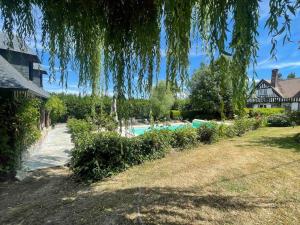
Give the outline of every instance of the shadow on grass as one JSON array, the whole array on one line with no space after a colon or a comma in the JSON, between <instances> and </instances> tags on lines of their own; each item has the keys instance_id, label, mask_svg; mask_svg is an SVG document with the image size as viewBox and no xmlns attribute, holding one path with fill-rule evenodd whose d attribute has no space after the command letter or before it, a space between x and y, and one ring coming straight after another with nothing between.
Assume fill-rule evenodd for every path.
<instances>
[{"instance_id":1,"label":"shadow on grass","mask_svg":"<svg viewBox=\"0 0 300 225\"><path fill-rule=\"evenodd\" d=\"M297 141L295 136L274 137L267 136L263 136L255 140L250 140L248 145L247 144L243 145L236 145L240 147L246 146L267 146L280 148L282 149L293 150L297 152L300 152L300 143L298 142Z\"/></svg>"},{"instance_id":2,"label":"shadow on grass","mask_svg":"<svg viewBox=\"0 0 300 225\"><path fill-rule=\"evenodd\" d=\"M230 223L234 221L236 216L232 216L232 212L243 211L251 212L261 208L266 209L281 207L289 201L280 202L275 199L254 197L202 192L200 188L193 188L185 189L181 188L157 187L149 187L131 188L123 189L119 187L115 190L108 190L102 187L98 190L94 186L75 182L72 178L67 175L53 175L40 171L31 177L21 182L9 183L0 184L0 195L1 199L0 212L0 224L106 224L169 224L178 225L196 223L210 222L219 224ZM202 212L205 207L205 213Z\"/></svg>"}]
</instances>

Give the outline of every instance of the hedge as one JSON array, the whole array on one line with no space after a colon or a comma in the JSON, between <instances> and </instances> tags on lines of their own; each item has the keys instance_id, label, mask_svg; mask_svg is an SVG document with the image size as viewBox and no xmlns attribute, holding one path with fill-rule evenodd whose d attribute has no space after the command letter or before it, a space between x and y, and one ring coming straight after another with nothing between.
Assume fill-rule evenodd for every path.
<instances>
[{"instance_id":1,"label":"hedge","mask_svg":"<svg viewBox=\"0 0 300 225\"><path fill-rule=\"evenodd\" d=\"M174 148L183 149L195 146L198 142L197 130L191 127L186 127L178 129L177 129L171 133L173 133L173 141L170 145Z\"/></svg>"},{"instance_id":2,"label":"hedge","mask_svg":"<svg viewBox=\"0 0 300 225\"><path fill-rule=\"evenodd\" d=\"M199 141L205 144L210 144L217 141L219 136L218 132L218 128L217 124L204 124L198 128L198 137Z\"/></svg>"},{"instance_id":3,"label":"hedge","mask_svg":"<svg viewBox=\"0 0 300 225\"><path fill-rule=\"evenodd\" d=\"M262 116L268 116L282 114L286 113L284 108L245 108L245 112L251 117Z\"/></svg>"},{"instance_id":4,"label":"hedge","mask_svg":"<svg viewBox=\"0 0 300 225\"><path fill-rule=\"evenodd\" d=\"M292 112L289 114L290 120L293 124L298 125L300 125L300 111L296 111Z\"/></svg>"},{"instance_id":5,"label":"hedge","mask_svg":"<svg viewBox=\"0 0 300 225\"><path fill-rule=\"evenodd\" d=\"M139 164L146 160L156 159L164 157L170 147L168 140L170 140L171 136L162 136L160 131L151 131L142 136L131 138L121 137L117 132L102 132L95 134L91 134L90 139L86 144L77 144L72 153L71 167L75 174L84 179L91 180L99 180L122 171L131 166Z\"/></svg>"},{"instance_id":6,"label":"hedge","mask_svg":"<svg viewBox=\"0 0 300 225\"><path fill-rule=\"evenodd\" d=\"M92 124L84 120L82 120L71 118L72 119L68 119L67 124L68 129L70 130L71 134L72 141L76 144L79 142L77 140L81 138L83 134L90 133L92 130Z\"/></svg>"},{"instance_id":7,"label":"hedge","mask_svg":"<svg viewBox=\"0 0 300 225\"><path fill-rule=\"evenodd\" d=\"M178 120L182 118L181 111L179 110L171 110L170 113L170 118L174 120Z\"/></svg>"},{"instance_id":8,"label":"hedge","mask_svg":"<svg viewBox=\"0 0 300 225\"><path fill-rule=\"evenodd\" d=\"M194 119L207 119L205 120L219 119L221 118L219 114L213 113L209 114L201 112L202 111L192 110L183 110L185 111L181 111L181 115L184 120L187 120L192 121Z\"/></svg>"},{"instance_id":9,"label":"hedge","mask_svg":"<svg viewBox=\"0 0 300 225\"><path fill-rule=\"evenodd\" d=\"M268 126L275 127L287 127L292 125L292 122L289 116L287 115L273 115L269 117L268 116L267 122L268 120Z\"/></svg>"},{"instance_id":10,"label":"hedge","mask_svg":"<svg viewBox=\"0 0 300 225\"><path fill-rule=\"evenodd\" d=\"M75 147L72 153L71 167L75 174L83 179L90 180L100 180L127 169L127 168L141 163L148 160L158 159L164 157L171 148L182 150L196 145L199 143L210 144L216 141L221 137L232 137L236 135L241 136L247 131L255 129L261 124L259 120L252 118L242 118L235 121L234 125L229 126L224 124L220 125L213 123L207 123L197 129L188 126L172 131L164 129L160 130L152 130L140 136L129 138L123 137L115 132L103 132L95 133L91 132L90 125L85 121L77 120L73 119L68 121L68 126L72 134L72 139L75 143Z\"/></svg>"}]
</instances>

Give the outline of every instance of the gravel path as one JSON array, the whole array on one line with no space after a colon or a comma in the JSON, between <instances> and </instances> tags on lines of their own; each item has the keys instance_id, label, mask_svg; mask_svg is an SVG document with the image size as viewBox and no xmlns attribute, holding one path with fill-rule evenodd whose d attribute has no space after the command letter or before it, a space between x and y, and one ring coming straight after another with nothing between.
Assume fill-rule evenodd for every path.
<instances>
[{"instance_id":1,"label":"gravel path","mask_svg":"<svg viewBox=\"0 0 300 225\"><path fill-rule=\"evenodd\" d=\"M38 143L31 149L28 152L23 158L22 166L22 170L18 173L19 175L23 172L31 171L39 169L65 165L69 161L70 157L70 152L73 147L71 140L70 134L69 134L67 129L66 124L57 124L54 129L49 130L48 132L39 143Z\"/></svg>"}]
</instances>

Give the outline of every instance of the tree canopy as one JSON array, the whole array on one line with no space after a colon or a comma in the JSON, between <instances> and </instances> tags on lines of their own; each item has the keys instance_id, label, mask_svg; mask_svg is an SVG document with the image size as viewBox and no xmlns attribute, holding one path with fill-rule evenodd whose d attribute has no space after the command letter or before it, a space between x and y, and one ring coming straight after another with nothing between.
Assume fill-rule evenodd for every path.
<instances>
[{"instance_id":1,"label":"tree canopy","mask_svg":"<svg viewBox=\"0 0 300 225\"><path fill-rule=\"evenodd\" d=\"M166 86L166 82L162 81L160 81L153 89L151 93L150 102L152 114L155 120L166 118L169 118L170 114L170 110L172 106L174 103L175 99L169 87Z\"/></svg>"},{"instance_id":2,"label":"tree canopy","mask_svg":"<svg viewBox=\"0 0 300 225\"><path fill-rule=\"evenodd\" d=\"M296 78L296 73L295 72L291 72L291 73L287 75L288 80L289 79L294 78Z\"/></svg>"},{"instance_id":3,"label":"tree canopy","mask_svg":"<svg viewBox=\"0 0 300 225\"><path fill-rule=\"evenodd\" d=\"M166 36L166 55L167 61L166 78L167 84L183 83L187 80L188 56L192 40L198 40L212 59L221 54L230 54L236 71L232 77L235 91L234 98L242 98L241 90L246 89L247 68L251 62L255 63L258 46L258 40L259 0L125 0L62 0L58 1L42 0L0 0L0 11L3 23L3 30L8 33L11 38L14 31L22 38L33 37L41 29L43 47L50 52L50 68L54 73L55 61L60 61L61 79L63 83L67 83L67 65L72 62L79 70L79 84L95 87L99 78L95 73L99 73L100 70L98 66L100 59L103 64L104 79L113 81L115 92L122 96L132 94L133 90L143 91L150 92L153 79L159 70L160 62L160 41L163 25ZM292 17L300 6L299 1L277 0L269 0L270 12L266 25L269 29L273 44L272 53L276 53L276 35L284 35L284 40L288 40L290 36L289 30Z\"/></svg>"},{"instance_id":4,"label":"tree canopy","mask_svg":"<svg viewBox=\"0 0 300 225\"><path fill-rule=\"evenodd\" d=\"M231 118L233 115L234 107L232 99L233 94L231 77L232 75L231 71L230 60L222 57L214 62L207 66L203 64L201 66L193 75L189 85L190 93L190 98L191 106L193 110L201 111L201 113L209 115L215 115L224 119L227 117Z\"/></svg>"}]
</instances>

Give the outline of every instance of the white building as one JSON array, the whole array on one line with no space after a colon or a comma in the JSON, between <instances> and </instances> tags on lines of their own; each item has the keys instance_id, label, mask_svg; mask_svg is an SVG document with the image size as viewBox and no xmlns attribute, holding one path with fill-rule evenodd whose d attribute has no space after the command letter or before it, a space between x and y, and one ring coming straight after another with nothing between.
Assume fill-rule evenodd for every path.
<instances>
[{"instance_id":1,"label":"white building","mask_svg":"<svg viewBox=\"0 0 300 225\"><path fill-rule=\"evenodd\" d=\"M278 69L273 69L272 72L271 80L265 80L263 79L257 84L254 92L247 102L248 107L253 108L276 108L280 107L285 108L292 111L300 111L300 78L292 78L284 80L280 79L279 76Z\"/></svg>"}]
</instances>

